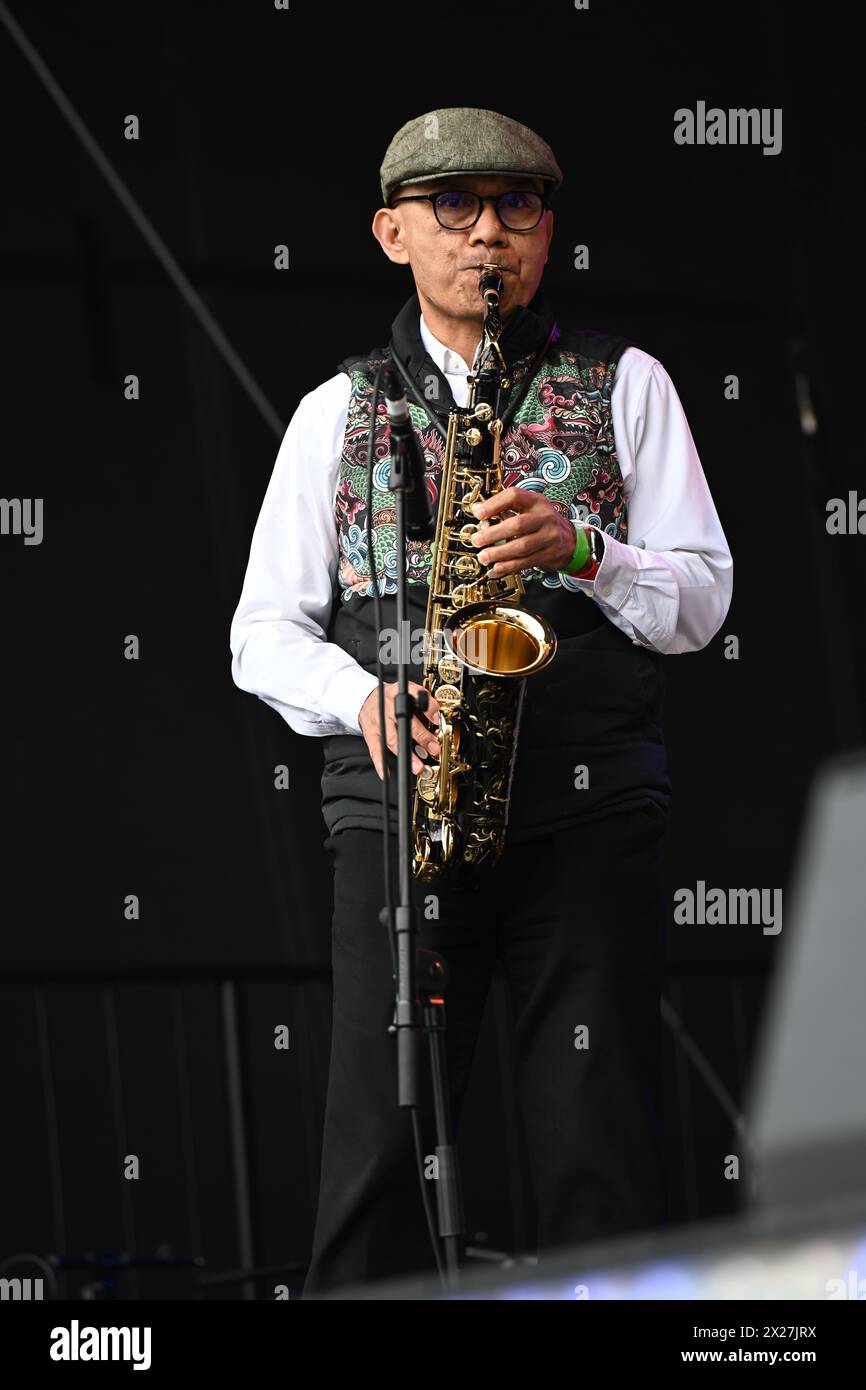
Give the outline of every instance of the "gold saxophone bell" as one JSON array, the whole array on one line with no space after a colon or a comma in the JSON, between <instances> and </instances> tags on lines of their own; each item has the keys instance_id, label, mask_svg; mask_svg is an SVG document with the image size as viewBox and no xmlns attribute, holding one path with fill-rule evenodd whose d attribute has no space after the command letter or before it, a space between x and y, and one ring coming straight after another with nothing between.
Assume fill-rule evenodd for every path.
<instances>
[{"instance_id":1,"label":"gold saxophone bell","mask_svg":"<svg viewBox=\"0 0 866 1390\"><path fill-rule=\"evenodd\" d=\"M507 604L491 606L479 602L463 610L443 625L446 639L458 660L473 674L519 678L535 673L548 664L556 650L556 637L551 627L543 617L530 611Z\"/></svg>"}]
</instances>

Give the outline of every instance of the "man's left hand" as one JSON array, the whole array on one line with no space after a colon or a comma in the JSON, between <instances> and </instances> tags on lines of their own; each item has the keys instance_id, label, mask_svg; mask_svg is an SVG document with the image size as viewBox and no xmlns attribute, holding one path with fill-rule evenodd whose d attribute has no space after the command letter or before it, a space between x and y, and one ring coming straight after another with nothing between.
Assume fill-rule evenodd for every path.
<instances>
[{"instance_id":1,"label":"man's left hand","mask_svg":"<svg viewBox=\"0 0 866 1390\"><path fill-rule=\"evenodd\" d=\"M474 506L474 514L483 524L502 512L514 510L516 514L492 525L482 524L472 541L480 548L479 558L484 564L495 560L488 570L488 574L502 576L535 567L552 572L565 569L571 561L575 548L575 533L573 524L541 493L513 486ZM494 545L499 539L506 543Z\"/></svg>"}]
</instances>

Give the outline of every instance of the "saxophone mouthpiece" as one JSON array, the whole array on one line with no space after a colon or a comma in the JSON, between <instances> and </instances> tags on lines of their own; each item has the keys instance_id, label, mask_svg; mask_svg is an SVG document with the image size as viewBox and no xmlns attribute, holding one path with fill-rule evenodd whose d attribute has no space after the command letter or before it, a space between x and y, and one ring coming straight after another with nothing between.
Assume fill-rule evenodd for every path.
<instances>
[{"instance_id":1,"label":"saxophone mouthpiece","mask_svg":"<svg viewBox=\"0 0 866 1390\"><path fill-rule=\"evenodd\" d=\"M502 273L498 265L491 263L482 263L479 268L481 273L479 283L479 291L486 300L491 293L498 297L502 287Z\"/></svg>"}]
</instances>

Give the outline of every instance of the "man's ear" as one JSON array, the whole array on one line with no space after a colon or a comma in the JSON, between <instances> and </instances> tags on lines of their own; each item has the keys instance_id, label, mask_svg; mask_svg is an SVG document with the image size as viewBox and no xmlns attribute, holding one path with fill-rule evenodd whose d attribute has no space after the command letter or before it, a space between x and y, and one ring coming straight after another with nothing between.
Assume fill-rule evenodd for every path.
<instances>
[{"instance_id":1,"label":"man's ear","mask_svg":"<svg viewBox=\"0 0 866 1390\"><path fill-rule=\"evenodd\" d=\"M383 206L375 213L371 226L372 234L379 243L387 257L393 262L399 264L409 264L409 255L405 243L402 226L398 216L394 210Z\"/></svg>"}]
</instances>

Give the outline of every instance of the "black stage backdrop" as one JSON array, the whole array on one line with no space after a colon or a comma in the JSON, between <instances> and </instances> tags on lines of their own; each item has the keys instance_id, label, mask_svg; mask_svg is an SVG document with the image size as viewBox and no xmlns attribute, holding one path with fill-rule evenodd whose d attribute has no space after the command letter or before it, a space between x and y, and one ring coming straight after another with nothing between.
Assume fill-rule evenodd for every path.
<instances>
[{"instance_id":1,"label":"black stage backdrop","mask_svg":"<svg viewBox=\"0 0 866 1390\"><path fill-rule=\"evenodd\" d=\"M204 1256L208 1271L307 1260L312 1229L329 1040L329 865L319 807L320 747L231 683L228 637L253 527L283 429L302 395L333 374L340 358L383 341L412 281L385 259L369 232L382 156L394 130L421 111L456 105L491 106L536 128L552 145L565 174L545 284L561 323L620 332L666 365L681 397L735 561L734 601L720 632L704 651L667 659L667 734L675 806L664 859L669 900L679 886L784 888L790 878L809 778L825 755L863 742L863 536L827 534L828 499L866 494L861 433L863 170L861 59L843 6L798 9L777 0L715 6L632 3L448 3L416 7L190 3L130 5L14 2L0 7L5 213L0 251L4 312L2 497L44 499L42 543L4 533L3 971L0 1031L7 1127L0 1169L0 1259L22 1252L132 1251ZM767 984L783 940L747 926L679 926L669 923L667 997L668 1159L675 1220L733 1211L741 1198L723 1160L740 1149L732 1118L673 1033L682 1023L737 1108L748 1076ZM496 987L462 1134L467 1214L477 1244L510 1251L531 1246L532 1203L514 1100L505 996ZM675 144L674 111L707 107L782 109L782 149ZM172 1297L181 1286L164 1272L123 1277L120 1292ZM589 247L589 269L574 269L574 246ZM124 1177L126 1155L139 1156L139 1180ZM289 768L289 789L274 789L277 766ZM289 247L289 269L274 268L278 245ZM288 1049L273 1046L279 1024L289 1028Z\"/></svg>"}]
</instances>

